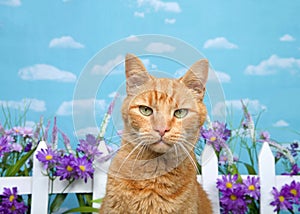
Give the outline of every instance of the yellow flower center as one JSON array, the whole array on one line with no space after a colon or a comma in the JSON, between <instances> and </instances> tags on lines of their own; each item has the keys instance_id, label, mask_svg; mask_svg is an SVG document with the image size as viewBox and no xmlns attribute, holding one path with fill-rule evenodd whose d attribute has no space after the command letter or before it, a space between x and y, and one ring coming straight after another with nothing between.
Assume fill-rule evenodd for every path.
<instances>
[{"instance_id":1,"label":"yellow flower center","mask_svg":"<svg viewBox=\"0 0 300 214\"><path fill-rule=\"evenodd\" d=\"M284 196L279 196L279 200L281 203L285 201L285 200Z\"/></svg>"},{"instance_id":2,"label":"yellow flower center","mask_svg":"<svg viewBox=\"0 0 300 214\"><path fill-rule=\"evenodd\" d=\"M210 139L210 141L215 141L217 138L214 136L213 135Z\"/></svg>"},{"instance_id":3,"label":"yellow flower center","mask_svg":"<svg viewBox=\"0 0 300 214\"><path fill-rule=\"evenodd\" d=\"M53 156L51 155L47 155L45 156L46 160L52 160L53 158Z\"/></svg>"},{"instance_id":4,"label":"yellow flower center","mask_svg":"<svg viewBox=\"0 0 300 214\"><path fill-rule=\"evenodd\" d=\"M248 190L253 191L256 189L254 185L250 185L248 188Z\"/></svg>"},{"instance_id":5,"label":"yellow flower center","mask_svg":"<svg viewBox=\"0 0 300 214\"><path fill-rule=\"evenodd\" d=\"M16 209L17 208L13 205L10 209L11 211L15 211Z\"/></svg>"},{"instance_id":6,"label":"yellow flower center","mask_svg":"<svg viewBox=\"0 0 300 214\"><path fill-rule=\"evenodd\" d=\"M66 169L67 169L68 172L71 172L73 169L74 168L68 165Z\"/></svg>"},{"instance_id":7,"label":"yellow flower center","mask_svg":"<svg viewBox=\"0 0 300 214\"><path fill-rule=\"evenodd\" d=\"M237 200L237 196L233 194L230 196L231 201L232 200L233 201Z\"/></svg>"},{"instance_id":8,"label":"yellow flower center","mask_svg":"<svg viewBox=\"0 0 300 214\"><path fill-rule=\"evenodd\" d=\"M10 195L9 200L11 203L15 198L15 196L14 195Z\"/></svg>"},{"instance_id":9,"label":"yellow flower center","mask_svg":"<svg viewBox=\"0 0 300 214\"><path fill-rule=\"evenodd\" d=\"M226 188L227 188L231 189L233 185L232 184L231 182L227 182L226 184Z\"/></svg>"},{"instance_id":10,"label":"yellow flower center","mask_svg":"<svg viewBox=\"0 0 300 214\"><path fill-rule=\"evenodd\" d=\"M298 192L297 191L296 189L291 189L290 192L292 194L295 196L296 196Z\"/></svg>"},{"instance_id":11,"label":"yellow flower center","mask_svg":"<svg viewBox=\"0 0 300 214\"><path fill-rule=\"evenodd\" d=\"M80 170L84 172L86 170L85 166L81 165L79 166Z\"/></svg>"}]
</instances>

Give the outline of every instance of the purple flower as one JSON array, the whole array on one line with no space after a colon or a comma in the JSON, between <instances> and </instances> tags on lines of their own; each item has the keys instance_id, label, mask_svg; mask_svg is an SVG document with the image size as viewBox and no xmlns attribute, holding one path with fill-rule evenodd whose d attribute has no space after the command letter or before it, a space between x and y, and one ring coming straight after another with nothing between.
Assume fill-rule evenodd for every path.
<instances>
[{"instance_id":1,"label":"purple flower","mask_svg":"<svg viewBox=\"0 0 300 214\"><path fill-rule=\"evenodd\" d=\"M269 132L265 131L262 131L260 134L260 138L261 140L269 142L270 140L270 136Z\"/></svg>"},{"instance_id":2,"label":"purple flower","mask_svg":"<svg viewBox=\"0 0 300 214\"><path fill-rule=\"evenodd\" d=\"M228 139L231 135L231 131L230 130L226 128L226 124L217 121L212 123L212 127L208 129L204 129L203 126L200 131L201 135L206 141L209 144L213 145L215 149L219 152L222 148Z\"/></svg>"},{"instance_id":3,"label":"purple flower","mask_svg":"<svg viewBox=\"0 0 300 214\"><path fill-rule=\"evenodd\" d=\"M292 181L290 185L286 184L282 187L282 191L287 192L285 193L289 194L289 198L292 202L296 204L300 204L300 182Z\"/></svg>"},{"instance_id":4,"label":"purple flower","mask_svg":"<svg viewBox=\"0 0 300 214\"><path fill-rule=\"evenodd\" d=\"M287 209L292 210L293 208L292 204L290 200L287 199L289 199L289 195L290 193L285 189L281 189L279 192L274 186L272 192L272 193L274 197L274 201L273 201L269 204L275 207L274 212L280 211L281 210L285 210Z\"/></svg>"},{"instance_id":5,"label":"purple flower","mask_svg":"<svg viewBox=\"0 0 300 214\"><path fill-rule=\"evenodd\" d=\"M228 190L236 188L238 186L236 182L238 178L238 176L236 173L234 176L228 175L223 175L222 178L217 180L217 187L220 191L221 192L226 192Z\"/></svg>"},{"instance_id":6,"label":"purple flower","mask_svg":"<svg viewBox=\"0 0 300 214\"><path fill-rule=\"evenodd\" d=\"M19 197L17 194L17 187L13 187L12 190L8 188L4 188L4 191L2 196L1 194L2 200L0 206L0 213L15 214L21 214L26 213L28 208L24 203L23 201L19 201Z\"/></svg>"},{"instance_id":7,"label":"purple flower","mask_svg":"<svg viewBox=\"0 0 300 214\"><path fill-rule=\"evenodd\" d=\"M88 134L87 136L86 134L86 139L80 139L79 141L80 143L78 147L77 146L77 151L82 153L88 157L88 158L93 160L98 156L102 154L103 153L98 150L98 147L99 143L96 139L94 135Z\"/></svg>"},{"instance_id":8,"label":"purple flower","mask_svg":"<svg viewBox=\"0 0 300 214\"><path fill-rule=\"evenodd\" d=\"M24 127L23 127L18 126L14 127L10 130L7 132L10 134L18 136L27 137L32 137L33 135L33 130L32 128Z\"/></svg>"},{"instance_id":9,"label":"purple flower","mask_svg":"<svg viewBox=\"0 0 300 214\"><path fill-rule=\"evenodd\" d=\"M32 142L28 142L25 147L24 150L25 152L29 152L31 150L32 146Z\"/></svg>"},{"instance_id":10,"label":"purple flower","mask_svg":"<svg viewBox=\"0 0 300 214\"><path fill-rule=\"evenodd\" d=\"M22 145L21 145L18 143L13 143L11 144L10 145L10 151L12 152L16 151L14 152L20 152L18 153L22 152L23 148Z\"/></svg>"},{"instance_id":11,"label":"purple flower","mask_svg":"<svg viewBox=\"0 0 300 214\"><path fill-rule=\"evenodd\" d=\"M77 179L77 175L75 169L76 165L75 158L72 153L68 155L64 155L64 156L60 158L59 163L56 168L56 175L60 177L60 180L66 179L67 180Z\"/></svg>"},{"instance_id":12,"label":"purple flower","mask_svg":"<svg viewBox=\"0 0 300 214\"><path fill-rule=\"evenodd\" d=\"M6 153L10 151L10 150L7 138L6 136L2 136L0 139L0 157L1 157Z\"/></svg>"},{"instance_id":13,"label":"purple flower","mask_svg":"<svg viewBox=\"0 0 300 214\"><path fill-rule=\"evenodd\" d=\"M296 141L290 144L290 148L288 148L291 153L293 157L297 157L297 151L298 153L297 149L299 148L299 143Z\"/></svg>"},{"instance_id":14,"label":"purple flower","mask_svg":"<svg viewBox=\"0 0 300 214\"><path fill-rule=\"evenodd\" d=\"M248 209L247 204L250 202L245 198L244 194L244 190L241 185L237 185L236 188L227 189L227 191L223 192L222 197L221 195L220 201L223 213L233 213L237 214L246 213Z\"/></svg>"},{"instance_id":15,"label":"purple flower","mask_svg":"<svg viewBox=\"0 0 300 214\"><path fill-rule=\"evenodd\" d=\"M75 159L75 168L78 178L84 179L85 182L87 182L88 177L92 178L93 176L94 171L92 163L92 161L90 160L85 156L81 157L79 157Z\"/></svg>"},{"instance_id":16,"label":"purple flower","mask_svg":"<svg viewBox=\"0 0 300 214\"><path fill-rule=\"evenodd\" d=\"M33 134L33 129L29 127L24 127L20 130L20 134L25 138L26 137L32 137L34 133Z\"/></svg>"},{"instance_id":17,"label":"purple flower","mask_svg":"<svg viewBox=\"0 0 300 214\"><path fill-rule=\"evenodd\" d=\"M282 173L282 175L291 175L291 176L300 174L300 169L297 164L293 164L292 167L291 171L288 173Z\"/></svg>"},{"instance_id":18,"label":"purple flower","mask_svg":"<svg viewBox=\"0 0 300 214\"><path fill-rule=\"evenodd\" d=\"M36 156L37 159L44 164L44 168L47 169L53 167L53 165L57 163L58 159L58 155L57 155L56 151L55 151L50 148L46 149L40 149L42 150L38 152Z\"/></svg>"},{"instance_id":19,"label":"purple flower","mask_svg":"<svg viewBox=\"0 0 300 214\"><path fill-rule=\"evenodd\" d=\"M228 161L228 156L226 155L220 155L219 160L219 164L221 165L225 165ZM233 159L233 161L237 162L239 159L238 157L234 156Z\"/></svg>"},{"instance_id":20,"label":"purple flower","mask_svg":"<svg viewBox=\"0 0 300 214\"><path fill-rule=\"evenodd\" d=\"M245 189L245 194L257 200L260 198L260 187L259 178L257 177L253 177L247 176L247 179L243 181L243 182Z\"/></svg>"}]
</instances>

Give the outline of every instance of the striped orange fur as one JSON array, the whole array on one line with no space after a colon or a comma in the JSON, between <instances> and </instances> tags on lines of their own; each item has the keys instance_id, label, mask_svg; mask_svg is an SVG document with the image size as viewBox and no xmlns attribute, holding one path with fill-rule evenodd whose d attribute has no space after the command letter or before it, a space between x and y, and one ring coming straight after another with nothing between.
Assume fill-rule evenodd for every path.
<instances>
[{"instance_id":1,"label":"striped orange fur","mask_svg":"<svg viewBox=\"0 0 300 214\"><path fill-rule=\"evenodd\" d=\"M151 76L146 70L140 59L130 53L126 57L126 84L127 96L123 102L122 111L124 126L121 148L112 161L108 175L106 194L100 209L100 214L162 214L166 213L179 214L212 214L211 204L205 192L196 180L197 170L193 149L199 137L199 131L206 118L206 108L203 102L205 91L205 84L207 80L209 67L207 60L203 59L198 61L188 70L184 76L178 79L158 78Z\"/></svg>"}]
</instances>

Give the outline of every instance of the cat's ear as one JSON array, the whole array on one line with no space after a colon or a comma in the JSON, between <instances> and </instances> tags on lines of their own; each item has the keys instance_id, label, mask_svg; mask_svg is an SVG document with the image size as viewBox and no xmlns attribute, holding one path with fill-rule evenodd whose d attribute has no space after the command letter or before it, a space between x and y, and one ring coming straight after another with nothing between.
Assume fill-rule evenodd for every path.
<instances>
[{"instance_id":1,"label":"cat's ear","mask_svg":"<svg viewBox=\"0 0 300 214\"><path fill-rule=\"evenodd\" d=\"M126 85L127 95L134 93L135 89L142 85L151 79L151 77L147 71L141 60L136 56L132 54L127 54L125 60L126 83Z\"/></svg>"},{"instance_id":2,"label":"cat's ear","mask_svg":"<svg viewBox=\"0 0 300 214\"><path fill-rule=\"evenodd\" d=\"M207 59L201 59L192 65L185 75L179 79L182 82L189 88L195 91L201 100L203 100L205 93L205 85L207 81L208 77L209 65L209 63Z\"/></svg>"}]
</instances>

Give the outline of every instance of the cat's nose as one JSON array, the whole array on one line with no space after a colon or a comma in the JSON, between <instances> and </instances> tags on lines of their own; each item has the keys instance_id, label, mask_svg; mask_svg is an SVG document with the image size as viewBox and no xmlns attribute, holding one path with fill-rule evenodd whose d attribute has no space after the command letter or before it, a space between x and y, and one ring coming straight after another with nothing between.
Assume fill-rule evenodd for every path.
<instances>
[{"instance_id":1,"label":"cat's nose","mask_svg":"<svg viewBox=\"0 0 300 214\"><path fill-rule=\"evenodd\" d=\"M161 137L165 135L166 132L170 131L170 128L168 127L158 127L160 128L156 128L155 131L157 131L160 135Z\"/></svg>"}]
</instances>

